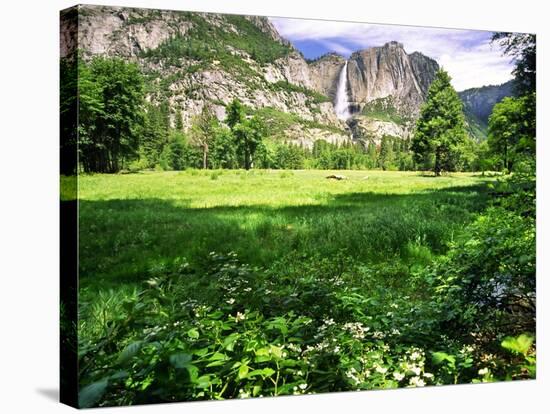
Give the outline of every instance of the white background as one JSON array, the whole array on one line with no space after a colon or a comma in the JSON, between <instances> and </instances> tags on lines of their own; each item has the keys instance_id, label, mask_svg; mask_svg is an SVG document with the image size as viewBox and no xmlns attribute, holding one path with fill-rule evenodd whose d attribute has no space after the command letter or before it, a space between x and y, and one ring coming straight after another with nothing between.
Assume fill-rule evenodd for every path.
<instances>
[{"instance_id":1,"label":"white background","mask_svg":"<svg viewBox=\"0 0 550 414\"><path fill-rule=\"evenodd\" d=\"M73 409L57 404L58 384L58 98L58 11L75 3L61 0L24 1L4 0L0 9L0 106L0 322L0 413L33 413L68 412ZM543 114L548 114L548 81L539 75L548 73L548 14L543 1L467 0L444 1L404 0L369 1L273 0L265 2L250 0L132 0L98 1L103 4L295 17L507 31L537 32L538 38L538 234L538 380L519 383L449 386L435 388L329 394L314 396L220 402L183 403L131 408L101 409L101 413L122 412L151 413L178 412L198 413L233 412L237 413L276 412L307 413L311 412L458 413L537 413L550 411L547 333L543 328L548 311L547 301L548 249L547 191L549 178L548 145L542 129L548 124Z\"/></svg>"}]
</instances>

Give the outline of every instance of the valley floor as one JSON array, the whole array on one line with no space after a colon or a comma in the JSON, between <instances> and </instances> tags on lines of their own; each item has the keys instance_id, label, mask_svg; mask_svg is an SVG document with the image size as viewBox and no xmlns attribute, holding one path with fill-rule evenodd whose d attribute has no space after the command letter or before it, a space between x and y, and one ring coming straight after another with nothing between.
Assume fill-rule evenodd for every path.
<instances>
[{"instance_id":1,"label":"valley floor","mask_svg":"<svg viewBox=\"0 0 550 414\"><path fill-rule=\"evenodd\" d=\"M471 220L471 214L483 208L486 198L483 188L488 178L468 173L457 173L438 178L418 172L289 170L190 170L182 172L147 172L123 175L84 175L79 178L81 286L85 288L97 286L118 286L122 283L142 281L151 267L180 256L194 262L210 252L236 252L244 261L256 265L268 265L276 259L291 253L317 254L328 256L340 251L346 251L358 260L386 261L397 255L407 255L407 246L412 243L424 246L433 252L442 252L455 231ZM332 174L343 175L347 178L341 181L325 178Z\"/></svg>"}]
</instances>

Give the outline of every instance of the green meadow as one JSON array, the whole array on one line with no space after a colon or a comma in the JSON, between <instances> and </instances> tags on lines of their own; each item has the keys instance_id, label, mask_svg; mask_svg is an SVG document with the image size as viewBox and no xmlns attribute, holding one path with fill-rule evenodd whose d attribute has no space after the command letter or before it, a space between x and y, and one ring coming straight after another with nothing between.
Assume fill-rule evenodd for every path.
<instances>
[{"instance_id":1,"label":"green meadow","mask_svg":"<svg viewBox=\"0 0 550 414\"><path fill-rule=\"evenodd\" d=\"M94 290L142 282L150 268L181 256L196 264L211 251L223 253L234 252L245 262L259 266L269 266L276 260L286 256L315 255L328 258L341 251L361 262L392 262L396 260L412 262L420 255L422 261L431 255L443 253L455 234L483 208L487 200L486 189L487 178L469 173L457 173L439 178L413 172L296 170L208 171L192 170L180 172L148 172L120 175L84 175L79 177L80 261L80 288ZM324 178L333 173L343 174L348 178L340 181Z\"/></svg>"}]
</instances>

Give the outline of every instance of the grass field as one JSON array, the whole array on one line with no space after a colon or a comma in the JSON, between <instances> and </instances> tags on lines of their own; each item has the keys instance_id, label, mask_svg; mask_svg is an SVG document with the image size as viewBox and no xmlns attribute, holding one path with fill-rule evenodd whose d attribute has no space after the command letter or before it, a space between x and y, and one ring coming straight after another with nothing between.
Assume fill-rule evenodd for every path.
<instances>
[{"instance_id":1,"label":"grass field","mask_svg":"<svg viewBox=\"0 0 550 414\"><path fill-rule=\"evenodd\" d=\"M463 173L438 178L410 172L346 171L347 180L338 181L327 179L328 171L191 171L181 172L156 172L121 175L93 175L79 177L80 221L80 278L82 288L114 287L144 280L149 269L160 263L182 256L193 262L199 261L211 251L226 253L233 250L246 262L260 266L270 265L274 260L292 254L329 256L342 251L360 261L393 261L396 257L413 262L417 257L442 252L455 233L485 204L486 196L483 190L486 178Z\"/></svg>"}]
</instances>

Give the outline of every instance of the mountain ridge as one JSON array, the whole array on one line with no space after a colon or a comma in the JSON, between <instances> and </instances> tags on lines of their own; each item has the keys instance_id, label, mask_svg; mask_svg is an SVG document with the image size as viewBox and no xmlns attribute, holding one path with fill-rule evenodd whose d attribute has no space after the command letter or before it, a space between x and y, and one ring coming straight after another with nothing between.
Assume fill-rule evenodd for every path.
<instances>
[{"instance_id":1,"label":"mountain ridge","mask_svg":"<svg viewBox=\"0 0 550 414\"><path fill-rule=\"evenodd\" d=\"M310 146L317 138L340 144L358 137L373 139L377 143L385 134L407 138L411 134L430 85L439 66L435 60L418 51L407 54L400 42L390 41L383 45L355 51L348 60L347 75L347 91L355 123L346 123L336 117L334 106L338 78L347 59L334 52L309 61L286 39L280 35L267 17L246 16L102 6L80 6L79 47L85 60L97 55L122 57L137 63L153 86L149 92L151 102L168 101L171 123L175 125L177 117L182 117L183 127L189 127L194 116L207 104L220 120L225 117L225 106L235 97L254 109L264 108L291 114L302 121L276 137ZM470 115L472 124L481 122Z\"/></svg>"}]
</instances>

